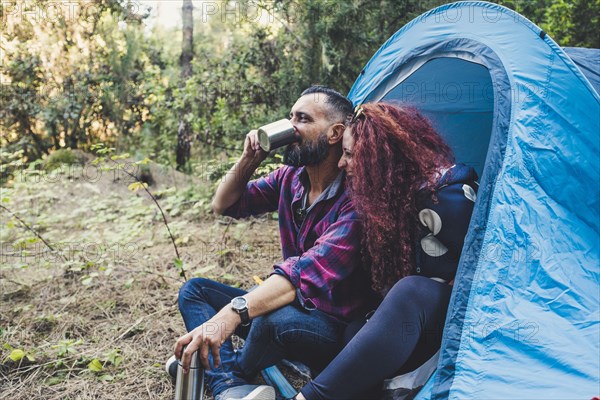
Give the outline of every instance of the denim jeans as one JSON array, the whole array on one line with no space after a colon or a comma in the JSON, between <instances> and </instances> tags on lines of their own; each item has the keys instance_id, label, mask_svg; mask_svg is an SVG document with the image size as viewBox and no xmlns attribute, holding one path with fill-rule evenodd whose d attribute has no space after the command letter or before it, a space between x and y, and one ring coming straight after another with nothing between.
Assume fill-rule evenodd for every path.
<instances>
[{"instance_id":1,"label":"denim jeans","mask_svg":"<svg viewBox=\"0 0 600 400\"><path fill-rule=\"evenodd\" d=\"M346 324L318 310L307 310L295 305L289 305L270 313L256 318L246 327L239 326L234 333L246 340L242 349L236 352L230 339L224 342L221 348L221 365L216 369L205 371L206 381L214 396L229 388L247 384L260 370L275 364L284 358L297 360L318 371L324 368L340 350L342 338ZM207 279L195 278L183 284L179 294L179 308L187 330L190 331L212 318L218 311L229 304L232 298L243 295L248 292ZM212 355L208 356L212 366Z\"/></svg>"}]
</instances>

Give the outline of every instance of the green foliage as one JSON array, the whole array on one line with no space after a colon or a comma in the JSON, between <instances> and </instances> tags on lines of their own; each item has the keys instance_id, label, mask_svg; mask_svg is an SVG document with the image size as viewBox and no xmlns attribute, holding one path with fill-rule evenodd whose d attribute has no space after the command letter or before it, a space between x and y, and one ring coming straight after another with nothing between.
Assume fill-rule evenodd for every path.
<instances>
[{"instance_id":1,"label":"green foliage","mask_svg":"<svg viewBox=\"0 0 600 400\"><path fill-rule=\"evenodd\" d=\"M555 0L545 9L545 19L541 26L558 42L564 46L578 46L600 48L599 22L600 14L600 0Z\"/></svg>"},{"instance_id":2,"label":"green foliage","mask_svg":"<svg viewBox=\"0 0 600 400\"><path fill-rule=\"evenodd\" d=\"M89 370L95 372L99 372L103 370L105 368L104 367L100 361L96 358L89 362L89 363L87 366Z\"/></svg>"},{"instance_id":3,"label":"green foliage","mask_svg":"<svg viewBox=\"0 0 600 400\"><path fill-rule=\"evenodd\" d=\"M107 352L100 358L93 358L87 365L87 369L95 374L98 380L105 382L111 382L117 379L124 378L125 373L121 372L115 375L114 373L122 362L124 361L119 349L114 349ZM112 371L113 373L106 373Z\"/></svg>"},{"instance_id":4,"label":"green foliage","mask_svg":"<svg viewBox=\"0 0 600 400\"><path fill-rule=\"evenodd\" d=\"M51 153L49 160L58 156L53 150L65 148L89 150L95 143L104 142L120 151L127 150L137 159L149 157L162 164L174 164L180 115L191 125L193 136L192 161L187 171L194 171L197 163L225 156L234 158L239 154L246 132L268 122L285 117L301 90L312 84L325 84L344 92L348 91L361 69L379 47L396 31L416 16L447 1L439 0L280 0L276 2L237 0L238 9L247 11L233 17L218 12L210 18L195 11L193 76L182 83L180 76L181 30L158 28L145 32L143 13L133 16L128 13L125 0L103 0L95 3L97 14L37 21L7 19L5 30L8 41L2 43L3 61L0 70L2 93L0 104L0 144L3 150L0 160L0 183L9 179L17 164L30 162ZM539 25L562 46L600 47L600 0L498 0L497 2L515 10ZM265 18L243 18L250 8ZM43 5L43 0L31 0L32 5ZM217 1L217 9L225 6Z\"/></svg>"},{"instance_id":5,"label":"green foliage","mask_svg":"<svg viewBox=\"0 0 600 400\"><path fill-rule=\"evenodd\" d=\"M4 343L3 347L10 352L5 358L4 361L9 360L9 359L17 363L26 358L30 363L35 361L34 351L25 350L17 348L13 348L10 344Z\"/></svg>"},{"instance_id":6,"label":"green foliage","mask_svg":"<svg viewBox=\"0 0 600 400\"><path fill-rule=\"evenodd\" d=\"M178 258L174 260L175 269L176 268L179 272L180 270L180 276L182 276L183 277L185 273L185 267L184 262L180 259Z\"/></svg>"},{"instance_id":7,"label":"green foliage","mask_svg":"<svg viewBox=\"0 0 600 400\"><path fill-rule=\"evenodd\" d=\"M0 125L5 133L0 140L2 146L11 150L22 149L26 160L34 160L54 149L65 147L85 149L100 138L114 141L120 137L130 135L143 121L143 109L139 107L144 97L139 89L148 60L143 51L143 27L135 18L131 18L124 29L118 29L120 23L129 16L123 1L102 0L95 4L95 14L90 16L83 13L63 15L55 19L37 18L32 21L20 15L8 16L6 23L6 34L10 41L6 47L1 72L3 88L2 103L0 107ZM38 0L27 3L34 9L43 9L44 1Z\"/></svg>"},{"instance_id":8,"label":"green foliage","mask_svg":"<svg viewBox=\"0 0 600 400\"><path fill-rule=\"evenodd\" d=\"M561 46L600 48L600 36L598 32L600 28L600 0L531 0L527 1L515 0L499 0L498 3L514 10L528 18L542 28Z\"/></svg>"},{"instance_id":9,"label":"green foliage","mask_svg":"<svg viewBox=\"0 0 600 400\"><path fill-rule=\"evenodd\" d=\"M7 181L13 177L17 173L22 170L24 166L27 159L24 155L24 150L20 149L14 149L11 151L5 151L3 148L0 152L0 185L4 184ZM0 139L0 144L2 143L2 139Z\"/></svg>"},{"instance_id":10,"label":"green foliage","mask_svg":"<svg viewBox=\"0 0 600 400\"><path fill-rule=\"evenodd\" d=\"M44 164L44 169L47 171L51 171L65 164L67 165L78 164L83 164L86 162L81 157L75 154L75 152L70 149L61 149L54 151L45 159Z\"/></svg>"},{"instance_id":11,"label":"green foliage","mask_svg":"<svg viewBox=\"0 0 600 400\"><path fill-rule=\"evenodd\" d=\"M53 345L52 348L56 351L56 356L60 358L65 357L71 354L76 353L76 347L82 344L84 342L81 340L66 339L61 341L56 345Z\"/></svg>"}]
</instances>

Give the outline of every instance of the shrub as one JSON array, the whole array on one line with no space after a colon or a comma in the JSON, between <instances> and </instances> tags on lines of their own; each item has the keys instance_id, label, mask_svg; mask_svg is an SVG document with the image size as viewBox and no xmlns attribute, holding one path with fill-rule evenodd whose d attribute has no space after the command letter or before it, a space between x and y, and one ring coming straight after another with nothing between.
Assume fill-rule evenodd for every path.
<instances>
[{"instance_id":1,"label":"shrub","mask_svg":"<svg viewBox=\"0 0 600 400\"><path fill-rule=\"evenodd\" d=\"M70 149L60 149L53 152L45 159L44 164L44 169L48 171L54 170L64 164L70 165L75 164L79 164L83 165L87 160L87 158L83 152L79 151L74 151Z\"/></svg>"}]
</instances>

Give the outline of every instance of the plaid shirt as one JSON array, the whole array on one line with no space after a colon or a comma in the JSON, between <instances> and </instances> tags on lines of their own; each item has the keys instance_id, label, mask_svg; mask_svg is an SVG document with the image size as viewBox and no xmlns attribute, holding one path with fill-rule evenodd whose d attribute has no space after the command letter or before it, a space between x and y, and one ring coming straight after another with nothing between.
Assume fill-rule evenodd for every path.
<instances>
[{"instance_id":1,"label":"plaid shirt","mask_svg":"<svg viewBox=\"0 0 600 400\"><path fill-rule=\"evenodd\" d=\"M294 211L299 206L308 182L308 176L304 168L296 168L285 166L273 172L266 177L249 182L246 190L235 204L225 211L225 215L238 218L270 212L278 210L282 252L284 261L274 266L274 273L286 276L296 288L296 299L301 306L308 310L317 309L341 320L347 321L364 314L372 305L375 300L375 295L370 288L370 277L360 264L361 225L357 214L344 188L345 175L342 171L336 179L319 197L310 207L302 224L298 227L294 218Z\"/></svg>"}]
</instances>

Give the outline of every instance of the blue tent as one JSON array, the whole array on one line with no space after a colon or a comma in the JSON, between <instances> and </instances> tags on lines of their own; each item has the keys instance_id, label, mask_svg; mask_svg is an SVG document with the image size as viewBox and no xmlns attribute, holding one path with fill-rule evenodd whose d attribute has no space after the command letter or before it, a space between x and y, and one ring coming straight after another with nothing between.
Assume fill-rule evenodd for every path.
<instances>
[{"instance_id":1,"label":"blue tent","mask_svg":"<svg viewBox=\"0 0 600 400\"><path fill-rule=\"evenodd\" d=\"M510 399L589 399L600 394L600 155L600 50L561 48L535 24L505 7L485 2L459 2L438 7L407 24L387 41L364 68L348 95L357 104L374 101L397 101L410 103L425 112L454 149L458 160L476 167L480 176L480 190L460 264L449 311L437 370L418 396L422 399Z\"/></svg>"}]
</instances>

